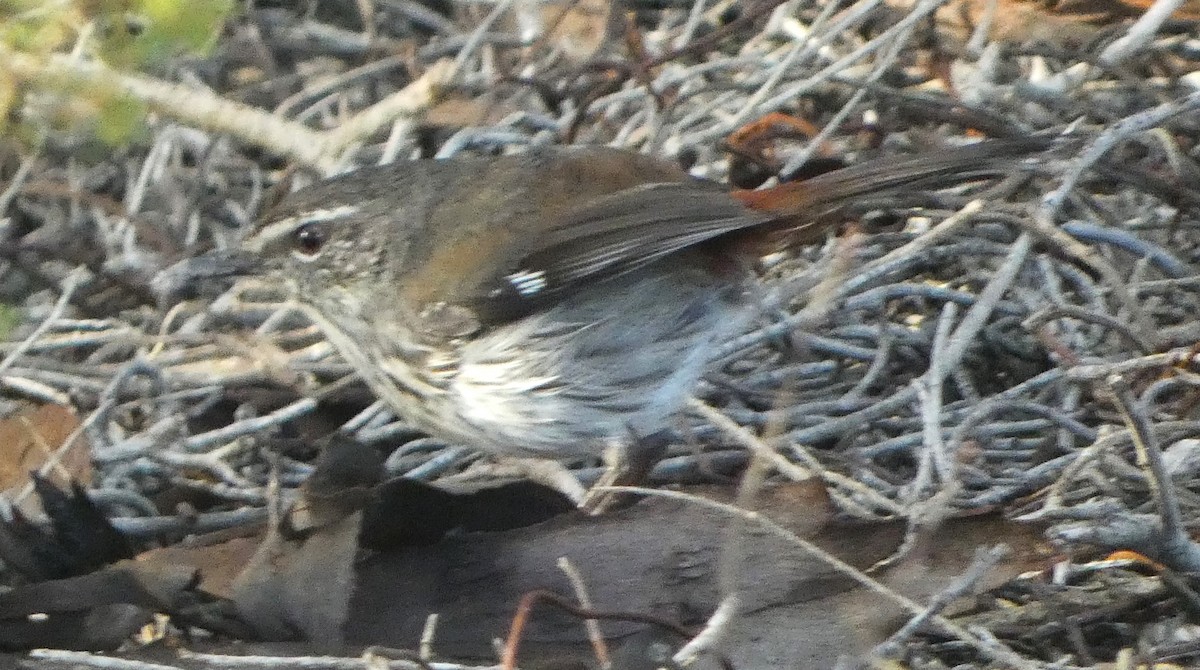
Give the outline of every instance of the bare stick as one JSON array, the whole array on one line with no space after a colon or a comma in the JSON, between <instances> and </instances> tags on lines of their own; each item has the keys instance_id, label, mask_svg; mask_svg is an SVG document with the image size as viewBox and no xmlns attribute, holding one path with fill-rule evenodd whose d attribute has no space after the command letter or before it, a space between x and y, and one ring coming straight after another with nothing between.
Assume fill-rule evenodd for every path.
<instances>
[{"instance_id":1,"label":"bare stick","mask_svg":"<svg viewBox=\"0 0 1200 670\"><path fill-rule=\"evenodd\" d=\"M1156 0L1150 7L1129 29L1125 35L1108 45L1101 53L1099 59L1101 63L1111 66L1119 64L1130 57L1142 52L1144 48L1154 37L1158 30L1171 16L1178 9L1183 6L1185 0Z\"/></svg>"}]
</instances>

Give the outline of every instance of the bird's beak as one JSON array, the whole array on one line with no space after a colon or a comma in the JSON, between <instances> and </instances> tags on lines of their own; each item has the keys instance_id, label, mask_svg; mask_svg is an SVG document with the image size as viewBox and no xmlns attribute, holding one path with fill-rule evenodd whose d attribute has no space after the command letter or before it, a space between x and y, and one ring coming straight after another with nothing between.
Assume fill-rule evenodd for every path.
<instances>
[{"instance_id":1,"label":"bird's beak","mask_svg":"<svg viewBox=\"0 0 1200 670\"><path fill-rule=\"evenodd\" d=\"M212 298L221 295L232 287L240 278L262 274L262 261L256 255L235 249L213 251L175 263L158 273L151 282L151 287L161 305L172 305L183 300L204 297Z\"/></svg>"}]
</instances>

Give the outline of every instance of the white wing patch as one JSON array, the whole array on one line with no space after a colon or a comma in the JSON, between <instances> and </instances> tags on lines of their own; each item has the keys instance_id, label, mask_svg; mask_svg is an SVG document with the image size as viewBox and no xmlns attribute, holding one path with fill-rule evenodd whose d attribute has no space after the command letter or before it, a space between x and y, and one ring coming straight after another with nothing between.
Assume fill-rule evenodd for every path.
<instances>
[{"instance_id":1,"label":"white wing patch","mask_svg":"<svg viewBox=\"0 0 1200 670\"><path fill-rule=\"evenodd\" d=\"M527 297L538 294L547 287L546 275L545 271L520 271L507 275L506 278L522 297Z\"/></svg>"}]
</instances>

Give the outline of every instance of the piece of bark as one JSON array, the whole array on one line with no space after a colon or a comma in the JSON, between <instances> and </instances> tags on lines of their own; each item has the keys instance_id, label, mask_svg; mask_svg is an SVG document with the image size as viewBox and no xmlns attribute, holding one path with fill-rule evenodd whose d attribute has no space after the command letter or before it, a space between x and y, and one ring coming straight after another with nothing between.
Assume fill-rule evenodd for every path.
<instances>
[{"instance_id":1,"label":"piece of bark","mask_svg":"<svg viewBox=\"0 0 1200 670\"><path fill-rule=\"evenodd\" d=\"M302 639L332 648L342 643L352 597L360 580L356 558L363 552L393 552L399 547L431 544L454 530L508 529L548 518L574 506L559 493L522 481L482 489L449 491L417 481L398 479L368 489L378 477L380 463L369 456L364 446L342 440L327 447L312 478L302 487L300 499L278 527L269 532L232 585L230 596L243 620L264 640ZM204 565L206 557L196 557Z\"/></svg>"},{"instance_id":2,"label":"piece of bark","mask_svg":"<svg viewBox=\"0 0 1200 670\"><path fill-rule=\"evenodd\" d=\"M68 490L64 491L34 471L29 474L37 494L36 499L49 518L49 526L34 525L20 509L14 509L11 520L0 520L0 560L28 581L39 581L83 575L119 560L133 557L135 550L126 538L112 527L78 482L71 482Z\"/></svg>"},{"instance_id":3,"label":"piece of bark","mask_svg":"<svg viewBox=\"0 0 1200 670\"><path fill-rule=\"evenodd\" d=\"M0 594L0 649L10 650L43 647L96 650L116 647L151 619L154 613L180 611L190 603L187 596L196 582L195 568L184 565L148 565L130 560L124 560L89 574L23 586Z\"/></svg>"},{"instance_id":4,"label":"piece of bark","mask_svg":"<svg viewBox=\"0 0 1200 670\"><path fill-rule=\"evenodd\" d=\"M304 639L321 645L338 645L342 643L342 630L347 614L349 595L354 589L354 565L361 512L356 512L323 527L321 531L299 540L289 540L276 531L269 534L260 546L246 569L233 584L232 598L243 621L252 627L261 639L272 640Z\"/></svg>"},{"instance_id":5,"label":"piece of bark","mask_svg":"<svg viewBox=\"0 0 1200 670\"><path fill-rule=\"evenodd\" d=\"M246 566L228 589L242 621L262 640L301 639L333 654L352 644L415 648L430 613L439 615L434 647L439 656L458 659L493 658L492 639L506 636L518 601L526 593L540 588L570 595L572 591L557 562L567 556L586 582L595 609L657 616L691 626L705 621L724 595L720 575L726 550L736 547L733 575L743 612L733 625L726 645L735 663L747 666L818 667L831 665L840 654L859 655L879 642L908 617L906 612L782 539L741 518L733 518L693 502L649 497L630 507L598 517L571 512L530 526L490 532L462 531L546 516L547 509L526 511L527 516L496 515L499 499L509 510L538 507L541 496L519 487L489 492L451 493L411 481L385 489L395 494L371 497L376 525L390 518L413 525L413 535L389 537L372 551L361 537L362 511L333 519L319 512L308 517L326 521L290 536L275 529L247 560L245 537L234 552L226 544L151 554L137 563L140 570L172 572L193 563L203 573L229 572L230 562ZM980 589L995 585L1021 572L1043 566L1047 550L1037 530L992 516L952 519L922 537L908 554L877 577L917 603L944 588L971 563L976 548L1003 542L1013 547L1011 558L991 573ZM892 555L904 539L904 523L851 523L838 520L821 485L790 483L763 489L758 512L860 568ZM581 622L564 613L539 605L522 640L521 667L536 667L539 659L589 664L593 654ZM636 660L665 641L643 644L642 638L663 633L643 623L605 621L600 626L614 649ZM99 573L123 589L121 597L85 600L93 605L161 603L163 598L142 599L146 579L128 584L128 574L110 569ZM454 510L422 528L419 511ZM694 488L690 492L716 499L729 498L728 490ZM431 545L434 527L450 534Z\"/></svg>"},{"instance_id":6,"label":"piece of bark","mask_svg":"<svg viewBox=\"0 0 1200 670\"><path fill-rule=\"evenodd\" d=\"M101 570L86 575L28 585L10 591L0 596L0 618L13 618L35 613L73 612L108 604L133 604L168 611L179 605L179 595L190 589L195 582L195 569L187 565L151 566L132 560L123 560Z\"/></svg>"},{"instance_id":7,"label":"piece of bark","mask_svg":"<svg viewBox=\"0 0 1200 670\"><path fill-rule=\"evenodd\" d=\"M46 648L90 651L114 649L118 647L154 618L155 609L129 604L107 604L71 612L61 612L50 615L39 615L9 620L0 620L0 649L13 651L40 648Z\"/></svg>"},{"instance_id":8,"label":"piece of bark","mask_svg":"<svg viewBox=\"0 0 1200 670\"><path fill-rule=\"evenodd\" d=\"M565 555L582 574L597 609L659 615L686 624L699 624L714 610L722 595L719 583L720 561L731 519L691 503L653 498L603 517L566 516L512 532L453 536L434 546L376 555L360 564L346 628L347 642L414 647L429 613L438 613L437 651L452 657L490 657L492 638L505 636L520 595L535 589L572 592L556 561ZM840 653L859 654L879 642L908 617L898 607L858 588L826 564L764 531L737 521L744 528L734 540L740 549L737 584L746 617L737 624L730 644L735 658L754 662L774 656L805 668L833 662ZM983 586L991 586L1042 563L1046 555L1037 530L990 517L951 520L918 544L918 549L884 574L883 581L918 602L945 587L970 564L977 546L1006 542L1016 549ZM767 489L759 511L854 565L865 568L895 551L904 537L903 523L861 524L835 521L823 492L800 484ZM561 651L564 645L586 645L581 623L559 612L539 610L528 629L524 648L536 654L538 645ZM617 639L645 627L638 624L602 623L606 635Z\"/></svg>"}]
</instances>

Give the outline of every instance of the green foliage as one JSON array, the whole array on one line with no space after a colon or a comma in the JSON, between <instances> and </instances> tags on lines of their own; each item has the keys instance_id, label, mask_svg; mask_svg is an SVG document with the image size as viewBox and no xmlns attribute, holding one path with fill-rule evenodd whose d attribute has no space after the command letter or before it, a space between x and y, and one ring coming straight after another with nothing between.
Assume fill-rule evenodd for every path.
<instances>
[{"instance_id":1,"label":"green foliage","mask_svg":"<svg viewBox=\"0 0 1200 670\"><path fill-rule=\"evenodd\" d=\"M95 133L99 140L111 146L115 146L144 137L146 128L145 123L146 107L138 100L128 96L113 96L99 106L96 122Z\"/></svg>"},{"instance_id":2,"label":"green foliage","mask_svg":"<svg viewBox=\"0 0 1200 670\"><path fill-rule=\"evenodd\" d=\"M202 54L207 52L215 41L217 32L232 8L232 0L137 0L126 4L133 5L125 11L106 15L98 51L110 65L139 68L160 64L168 58L183 54Z\"/></svg>"},{"instance_id":3,"label":"green foliage","mask_svg":"<svg viewBox=\"0 0 1200 670\"><path fill-rule=\"evenodd\" d=\"M0 0L0 46L45 60L67 53L98 60L119 71L162 71L172 57L204 55L211 49L225 20L234 8L233 0ZM78 142L83 135L112 147L137 140L145 127L145 107L116 91L83 90L55 81L33 79L20 82L0 67L0 132L27 142L31 139L66 133L70 142Z\"/></svg>"},{"instance_id":4,"label":"green foliage","mask_svg":"<svg viewBox=\"0 0 1200 670\"><path fill-rule=\"evenodd\" d=\"M27 0L0 0L0 41L18 50L41 53L52 51L60 47L69 37L69 27L66 14L52 2L44 3L31 2Z\"/></svg>"},{"instance_id":5,"label":"green foliage","mask_svg":"<svg viewBox=\"0 0 1200 670\"><path fill-rule=\"evenodd\" d=\"M17 309L4 303L0 302L0 341L8 340L13 332L20 323L20 316Z\"/></svg>"}]
</instances>

